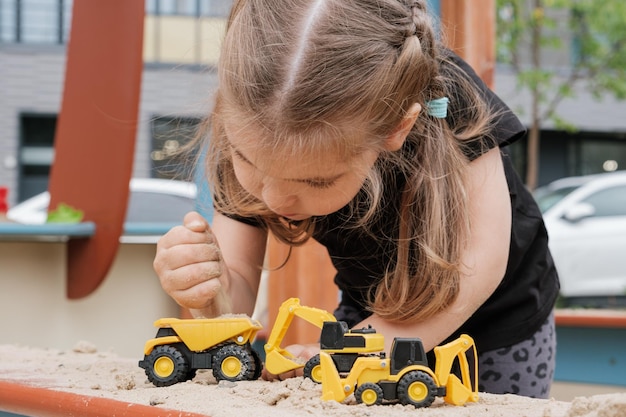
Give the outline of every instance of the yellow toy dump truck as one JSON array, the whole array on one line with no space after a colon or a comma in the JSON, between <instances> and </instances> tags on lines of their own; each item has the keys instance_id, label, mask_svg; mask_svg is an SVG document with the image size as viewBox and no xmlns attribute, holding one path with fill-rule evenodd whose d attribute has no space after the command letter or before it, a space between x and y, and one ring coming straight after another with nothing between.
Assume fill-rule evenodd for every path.
<instances>
[{"instance_id":1,"label":"yellow toy dump truck","mask_svg":"<svg viewBox=\"0 0 626 417\"><path fill-rule=\"evenodd\" d=\"M421 340L417 338L394 338L390 358L384 352L384 337L371 328L349 330L344 322L331 321L324 323L321 335L320 367L322 388L322 399L341 402L353 393L358 403L369 405L381 404L383 400L413 405L418 408L430 406L438 395L447 403L457 405L478 401L477 384L477 356L473 339L467 335L462 335L457 339L447 344L434 348L436 362L434 372L429 366ZM452 373L453 365L458 368L458 375Z\"/></svg>"},{"instance_id":2,"label":"yellow toy dump truck","mask_svg":"<svg viewBox=\"0 0 626 417\"><path fill-rule=\"evenodd\" d=\"M246 316L234 316L209 319L184 319L166 318L155 321L154 325L159 328L155 338L147 341L144 348L144 358L138 365L144 369L149 380L156 386L167 386L193 378L198 369L212 369L214 377L218 380L236 381L258 379L262 370L262 363L257 353L252 349L251 344L257 333L262 327L259 322Z\"/></svg>"}]
</instances>

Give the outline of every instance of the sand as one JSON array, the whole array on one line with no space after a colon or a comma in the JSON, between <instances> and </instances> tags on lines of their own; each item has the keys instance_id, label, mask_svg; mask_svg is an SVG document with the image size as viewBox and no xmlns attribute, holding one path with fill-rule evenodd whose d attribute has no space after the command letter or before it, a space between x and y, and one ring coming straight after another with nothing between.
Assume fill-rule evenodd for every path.
<instances>
[{"instance_id":1,"label":"sand","mask_svg":"<svg viewBox=\"0 0 626 417\"><path fill-rule=\"evenodd\" d=\"M342 417L355 416L399 417L406 416L459 417L626 417L626 394L621 393L576 398L571 402L531 399L513 395L497 395L481 393L479 401L461 406L446 405L439 397L431 407L422 409L394 404L369 407L355 402L352 396L343 403L321 400L321 388L309 380L297 377L282 381L244 381L235 383L223 381L217 384L210 371L200 371L193 380L167 387L158 388L148 382L144 372L137 364L139 358L122 358L112 352L102 352L88 342L78 342L71 352L14 345L0 345L0 379L56 390L132 403L202 414L214 417L253 415L257 417Z\"/></svg>"}]
</instances>

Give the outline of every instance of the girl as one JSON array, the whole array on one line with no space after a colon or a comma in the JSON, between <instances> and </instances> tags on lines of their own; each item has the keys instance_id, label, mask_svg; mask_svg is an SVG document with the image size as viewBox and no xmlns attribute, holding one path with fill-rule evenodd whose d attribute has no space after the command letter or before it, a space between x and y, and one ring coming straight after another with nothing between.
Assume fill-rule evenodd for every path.
<instances>
[{"instance_id":1,"label":"girl","mask_svg":"<svg viewBox=\"0 0 626 417\"><path fill-rule=\"evenodd\" d=\"M197 316L214 316L226 312L253 313L268 232L292 246L313 238L326 246L338 272L335 279L343 297L334 315L354 327L373 325L390 343L393 337L421 337L427 350L465 332L473 336L479 353L480 390L547 398L554 368L555 339L552 311L559 287L539 209L500 149L525 133L519 121L462 60L439 46L423 0L239 0L233 6L218 68L219 89L209 125L211 130L207 166L216 212L211 228L197 213L187 215L182 226L175 227L160 240L154 264L165 291ZM299 353L309 357L314 353L306 349Z\"/></svg>"}]
</instances>

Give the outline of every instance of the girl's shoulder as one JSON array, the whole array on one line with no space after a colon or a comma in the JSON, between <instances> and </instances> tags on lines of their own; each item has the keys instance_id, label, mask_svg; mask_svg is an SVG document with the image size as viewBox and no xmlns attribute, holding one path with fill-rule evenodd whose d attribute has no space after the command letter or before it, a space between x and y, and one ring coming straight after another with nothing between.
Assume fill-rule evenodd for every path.
<instances>
[{"instance_id":1,"label":"girl's shoulder","mask_svg":"<svg viewBox=\"0 0 626 417\"><path fill-rule=\"evenodd\" d=\"M490 89L469 64L456 54L449 50L445 50L444 55L445 59L441 61L443 66L455 67L453 70L448 69L447 71L462 71L465 78L469 80L476 90L481 99L486 103L494 117L492 122L489 141L484 140L470 141L468 144L468 148L465 152L470 159L474 159L497 144L498 146L503 147L512 144L524 136L526 132L526 128L515 114L508 106L494 91Z\"/></svg>"}]
</instances>

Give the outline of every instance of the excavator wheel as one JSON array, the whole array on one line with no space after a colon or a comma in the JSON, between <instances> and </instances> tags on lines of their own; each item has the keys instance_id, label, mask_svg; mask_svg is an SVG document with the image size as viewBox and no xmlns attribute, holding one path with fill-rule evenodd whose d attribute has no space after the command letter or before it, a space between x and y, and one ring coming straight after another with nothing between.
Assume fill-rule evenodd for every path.
<instances>
[{"instance_id":1,"label":"excavator wheel","mask_svg":"<svg viewBox=\"0 0 626 417\"><path fill-rule=\"evenodd\" d=\"M169 345L162 345L154 348L150 354L145 359L146 364L145 371L149 381L158 387L169 386L189 379L190 372L188 360L176 347Z\"/></svg>"},{"instance_id":2,"label":"excavator wheel","mask_svg":"<svg viewBox=\"0 0 626 417\"><path fill-rule=\"evenodd\" d=\"M230 344L222 347L218 350L214 357L213 368L213 374L217 381L224 380L232 381L253 380L256 373L256 366L254 357L251 348L248 348L234 344Z\"/></svg>"},{"instance_id":3,"label":"excavator wheel","mask_svg":"<svg viewBox=\"0 0 626 417\"><path fill-rule=\"evenodd\" d=\"M404 405L411 404L417 408L428 407L434 402L437 392L437 387L432 377L425 372L414 370L408 372L402 376L397 385L397 392L398 400Z\"/></svg>"},{"instance_id":4,"label":"excavator wheel","mask_svg":"<svg viewBox=\"0 0 626 417\"><path fill-rule=\"evenodd\" d=\"M304 377L311 379L314 383L321 384L322 380L322 370L320 364L320 355L316 354L311 358L307 361L304 367L303 372Z\"/></svg>"},{"instance_id":5,"label":"excavator wheel","mask_svg":"<svg viewBox=\"0 0 626 417\"><path fill-rule=\"evenodd\" d=\"M362 383L356 390L354 394L356 399L357 403L362 403L368 406L375 405L381 405L383 398L383 391L381 387L377 384L373 383Z\"/></svg>"}]
</instances>

